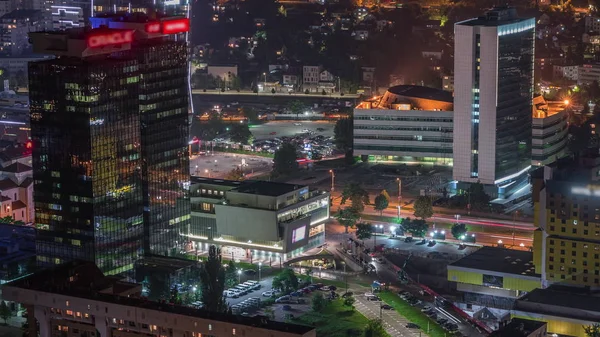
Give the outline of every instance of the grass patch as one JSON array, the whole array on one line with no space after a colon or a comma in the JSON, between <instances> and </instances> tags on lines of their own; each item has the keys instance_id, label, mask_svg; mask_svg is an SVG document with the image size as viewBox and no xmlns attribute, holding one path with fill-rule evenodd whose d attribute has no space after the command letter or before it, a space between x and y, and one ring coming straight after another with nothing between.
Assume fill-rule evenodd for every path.
<instances>
[{"instance_id":1,"label":"grass patch","mask_svg":"<svg viewBox=\"0 0 600 337\"><path fill-rule=\"evenodd\" d=\"M296 318L292 319L292 322L316 327L317 337L332 337L337 336L341 337L362 336L364 329L368 322L368 319L357 311L343 305L342 301L338 299L329 303L322 312L314 312L310 311Z\"/></svg>"},{"instance_id":2,"label":"grass patch","mask_svg":"<svg viewBox=\"0 0 600 337\"><path fill-rule=\"evenodd\" d=\"M394 308L394 309L408 320L420 326L426 334L432 337L444 337L449 335L446 331L439 326L436 322L421 312L419 308L413 307L397 295L391 292L381 292L378 296L385 302ZM427 332L428 324L429 324L429 332Z\"/></svg>"}]
</instances>

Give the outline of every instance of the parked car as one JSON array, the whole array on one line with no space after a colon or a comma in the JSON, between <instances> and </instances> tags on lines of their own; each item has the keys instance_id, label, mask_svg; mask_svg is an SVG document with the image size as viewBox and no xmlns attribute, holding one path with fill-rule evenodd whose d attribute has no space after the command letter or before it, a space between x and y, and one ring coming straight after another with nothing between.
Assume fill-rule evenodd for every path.
<instances>
[{"instance_id":1,"label":"parked car","mask_svg":"<svg viewBox=\"0 0 600 337\"><path fill-rule=\"evenodd\" d=\"M382 304L384 305L381 305L381 308L385 310L391 310L394 308L391 306L386 304Z\"/></svg>"},{"instance_id":2,"label":"parked car","mask_svg":"<svg viewBox=\"0 0 600 337\"><path fill-rule=\"evenodd\" d=\"M439 318L435 321L439 324L442 325L448 322L448 319L441 317L443 318Z\"/></svg>"},{"instance_id":3,"label":"parked car","mask_svg":"<svg viewBox=\"0 0 600 337\"><path fill-rule=\"evenodd\" d=\"M262 293L262 296L267 297L271 297L275 295L276 293L276 292L272 290L270 291L266 291Z\"/></svg>"},{"instance_id":4,"label":"parked car","mask_svg":"<svg viewBox=\"0 0 600 337\"><path fill-rule=\"evenodd\" d=\"M414 323L407 323L405 327L407 328L414 329L420 329L420 326Z\"/></svg>"},{"instance_id":5,"label":"parked car","mask_svg":"<svg viewBox=\"0 0 600 337\"><path fill-rule=\"evenodd\" d=\"M304 294L300 291L296 291L294 292L293 292L289 295L295 297L300 297Z\"/></svg>"},{"instance_id":6,"label":"parked car","mask_svg":"<svg viewBox=\"0 0 600 337\"><path fill-rule=\"evenodd\" d=\"M411 237L406 237L404 240L404 242L409 243L413 241L413 238Z\"/></svg>"},{"instance_id":7,"label":"parked car","mask_svg":"<svg viewBox=\"0 0 600 337\"><path fill-rule=\"evenodd\" d=\"M427 305L428 306L424 306L421 310L421 312L427 312L432 310L432 307Z\"/></svg>"},{"instance_id":8,"label":"parked car","mask_svg":"<svg viewBox=\"0 0 600 337\"><path fill-rule=\"evenodd\" d=\"M291 299L291 297L287 295L285 296L280 297L275 300L275 303L289 303Z\"/></svg>"}]
</instances>

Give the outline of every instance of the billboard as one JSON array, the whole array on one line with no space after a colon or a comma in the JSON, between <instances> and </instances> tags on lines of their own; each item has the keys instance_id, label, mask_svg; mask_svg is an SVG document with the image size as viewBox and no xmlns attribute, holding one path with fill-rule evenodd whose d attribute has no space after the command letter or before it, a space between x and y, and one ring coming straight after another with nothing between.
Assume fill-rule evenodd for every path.
<instances>
[{"instance_id":1,"label":"billboard","mask_svg":"<svg viewBox=\"0 0 600 337\"><path fill-rule=\"evenodd\" d=\"M293 230L292 235L292 243L295 243L302 240L306 237L306 226L303 226Z\"/></svg>"}]
</instances>

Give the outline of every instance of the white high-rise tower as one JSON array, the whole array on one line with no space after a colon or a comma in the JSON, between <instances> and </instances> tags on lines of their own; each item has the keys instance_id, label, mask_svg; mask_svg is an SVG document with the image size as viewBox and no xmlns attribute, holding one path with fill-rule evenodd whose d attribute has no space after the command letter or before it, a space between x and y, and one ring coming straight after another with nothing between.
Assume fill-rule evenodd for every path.
<instances>
[{"instance_id":1,"label":"white high-rise tower","mask_svg":"<svg viewBox=\"0 0 600 337\"><path fill-rule=\"evenodd\" d=\"M491 10L481 17L457 23L455 27L454 112L454 136L453 151L454 159L453 176L456 181L470 183L479 181L486 185L494 185L498 187L498 197L525 182L531 163L532 106L533 88L534 42L535 19L531 18L526 19L518 17L514 8L499 7Z\"/></svg>"}]
</instances>

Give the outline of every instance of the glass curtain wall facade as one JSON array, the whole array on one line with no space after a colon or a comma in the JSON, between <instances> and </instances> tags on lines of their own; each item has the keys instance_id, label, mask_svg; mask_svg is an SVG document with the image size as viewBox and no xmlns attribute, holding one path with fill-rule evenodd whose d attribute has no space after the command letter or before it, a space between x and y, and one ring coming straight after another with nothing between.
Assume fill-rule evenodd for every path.
<instances>
[{"instance_id":1,"label":"glass curtain wall facade","mask_svg":"<svg viewBox=\"0 0 600 337\"><path fill-rule=\"evenodd\" d=\"M531 165L532 113L533 86L534 32L533 28L498 36L498 91L496 124L497 128L496 147L496 179L502 178L523 170Z\"/></svg>"},{"instance_id":2,"label":"glass curtain wall facade","mask_svg":"<svg viewBox=\"0 0 600 337\"><path fill-rule=\"evenodd\" d=\"M183 248L184 242L180 234L187 233L190 222L189 181L190 177L188 145L189 137L188 104L189 106L187 45L186 41L161 41L157 43L149 39L145 44L134 49L134 55L139 58L141 74L140 79L140 102L142 153L142 174L144 178L144 222L146 223L144 239L145 253L168 256L176 255Z\"/></svg>"},{"instance_id":3,"label":"glass curtain wall facade","mask_svg":"<svg viewBox=\"0 0 600 337\"><path fill-rule=\"evenodd\" d=\"M33 151L35 215L38 232L36 243L37 260L40 265L58 264L75 259L94 261L106 274L117 274L131 269L135 261L142 255L143 218L142 158L138 102L140 74L137 60L131 57L118 59L102 57L98 59L62 58L29 64L29 91Z\"/></svg>"}]
</instances>

